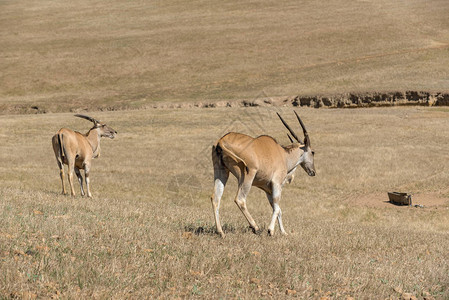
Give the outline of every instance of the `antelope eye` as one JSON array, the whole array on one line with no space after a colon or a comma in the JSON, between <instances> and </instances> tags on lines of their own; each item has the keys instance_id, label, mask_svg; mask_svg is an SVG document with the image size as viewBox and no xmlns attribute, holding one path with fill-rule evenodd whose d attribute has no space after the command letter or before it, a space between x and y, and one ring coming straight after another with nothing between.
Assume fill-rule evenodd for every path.
<instances>
[{"instance_id":1,"label":"antelope eye","mask_svg":"<svg viewBox=\"0 0 449 300\"><path fill-rule=\"evenodd\" d=\"M315 155L315 151L312 151L312 155Z\"/></svg>"}]
</instances>

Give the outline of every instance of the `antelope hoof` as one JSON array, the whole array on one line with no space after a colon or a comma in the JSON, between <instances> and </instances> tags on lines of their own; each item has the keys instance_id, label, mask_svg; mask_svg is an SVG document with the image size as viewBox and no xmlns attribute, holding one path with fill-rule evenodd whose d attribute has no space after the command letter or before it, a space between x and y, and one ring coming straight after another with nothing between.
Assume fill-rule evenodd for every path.
<instances>
[{"instance_id":1,"label":"antelope hoof","mask_svg":"<svg viewBox=\"0 0 449 300\"><path fill-rule=\"evenodd\" d=\"M273 230L269 229L268 230L268 234L269 236L273 236L274 234L274 228Z\"/></svg>"},{"instance_id":2,"label":"antelope hoof","mask_svg":"<svg viewBox=\"0 0 449 300\"><path fill-rule=\"evenodd\" d=\"M257 235L260 235L261 233L261 231L259 227L254 227L256 228L253 227L249 227L251 228L253 233Z\"/></svg>"}]
</instances>

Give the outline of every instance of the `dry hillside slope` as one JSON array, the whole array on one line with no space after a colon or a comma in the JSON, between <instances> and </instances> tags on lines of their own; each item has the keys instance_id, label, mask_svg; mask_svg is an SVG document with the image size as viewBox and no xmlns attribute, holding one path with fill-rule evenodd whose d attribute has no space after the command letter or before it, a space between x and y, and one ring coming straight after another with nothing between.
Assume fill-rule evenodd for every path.
<instances>
[{"instance_id":1,"label":"dry hillside slope","mask_svg":"<svg viewBox=\"0 0 449 300\"><path fill-rule=\"evenodd\" d=\"M408 91L447 92L449 63L449 2L445 0L404 0L360 1L342 0L320 1L201 1L125 2L117 0L104 2L80 0L70 1L25 1L3 1L0 6L0 109L4 111L33 111L33 106L45 111L69 111L73 109L95 110L99 109L138 108L162 102L208 102L253 99L262 94L268 97L394 91Z\"/></svg>"}]
</instances>

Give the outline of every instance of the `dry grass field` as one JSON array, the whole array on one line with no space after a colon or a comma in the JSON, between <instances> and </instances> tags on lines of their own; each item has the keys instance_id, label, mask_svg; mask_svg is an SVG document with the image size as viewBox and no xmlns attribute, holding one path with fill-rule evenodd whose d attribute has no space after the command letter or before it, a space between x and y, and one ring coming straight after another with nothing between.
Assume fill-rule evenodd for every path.
<instances>
[{"instance_id":1,"label":"dry grass field","mask_svg":"<svg viewBox=\"0 0 449 300\"><path fill-rule=\"evenodd\" d=\"M83 298L87 299L122 298L263 298L379 299L415 296L420 299L447 299L449 295L449 171L448 139L449 109L407 107L346 110L298 109L308 129L316 155L317 177L309 177L300 169L292 184L285 187L281 203L288 237L281 236L277 227L274 238L265 234L272 212L262 191L252 189L247 207L264 231L259 235L252 234L243 216L233 201L236 185L235 179L231 179L225 191L221 212L226 238L222 239L214 233L213 215L209 198L213 186L210 145L229 129L253 135L268 134L287 144L286 131L271 108L228 108L176 110L147 110L91 113L118 131L116 140L102 140L102 156L94 161L91 174L92 200L78 196L61 196L58 171L51 147L51 136L62 126L85 132L91 123L66 113L39 115L9 115L0 117L0 298ZM413 192L415 204L425 204L424 208L398 207L387 203L387 191ZM294 116L290 108L278 108L289 122L294 125Z\"/></svg>"},{"instance_id":2,"label":"dry grass field","mask_svg":"<svg viewBox=\"0 0 449 300\"><path fill-rule=\"evenodd\" d=\"M135 108L151 106L159 102L206 101L252 99L261 93L268 96L286 96L302 94L318 94L399 90L449 90L449 2L445 0L341 0L319 1L296 0L274 1L204 1L123 1L119 0L101 1L74 0L69 2L57 0L23 1L4 0L0 2L0 110L13 112L36 106L43 110L57 112L80 109Z\"/></svg>"},{"instance_id":3,"label":"dry grass field","mask_svg":"<svg viewBox=\"0 0 449 300\"><path fill-rule=\"evenodd\" d=\"M235 179L229 181L222 200L221 219L227 238L221 239L215 232L210 196L214 185L210 146L227 131L238 131L254 136L266 133L287 144L286 131L274 113L281 112L292 125L296 122L291 107L168 109L172 104L254 99L265 97L387 91L449 91L449 4L448 0L213 1L120 1L2 0L0 10L0 299L145 299L162 298L240 299L449 299L449 161L449 108L402 107L347 110L298 108L312 139L317 176L312 178L299 169L293 183L285 187L281 204L287 235L266 236L272 210L263 192L253 189L248 196L248 209L264 232L254 235L233 200L236 189ZM77 197L61 195L60 181L50 137L63 126L86 133L91 124L72 115L85 111L119 131L115 140L102 140L102 156L93 162L91 173L92 199L81 197L76 184ZM413 192L413 201L424 208L394 206L388 203L387 191ZM148 109L161 103L166 108Z\"/></svg>"}]
</instances>

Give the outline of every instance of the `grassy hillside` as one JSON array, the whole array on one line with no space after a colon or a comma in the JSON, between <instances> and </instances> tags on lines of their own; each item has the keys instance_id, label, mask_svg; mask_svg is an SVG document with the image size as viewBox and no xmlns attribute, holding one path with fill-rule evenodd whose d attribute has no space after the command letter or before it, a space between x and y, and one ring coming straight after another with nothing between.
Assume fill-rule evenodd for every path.
<instances>
[{"instance_id":1,"label":"grassy hillside","mask_svg":"<svg viewBox=\"0 0 449 300\"><path fill-rule=\"evenodd\" d=\"M306 94L396 90L447 90L449 85L449 22L447 17L449 2L442 0L415 0L351 1L347 0L313 1L141 1L34 1L1 1L0 7L0 110L12 110L25 106L35 106L52 111L122 107L143 107L156 102L209 101L236 99L253 99L259 95L278 96Z\"/></svg>"},{"instance_id":2,"label":"grassy hillside","mask_svg":"<svg viewBox=\"0 0 449 300\"><path fill-rule=\"evenodd\" d=\"M254 135L268 134L286 144L286 131L274 113L279 110L291 124L295 124L291 109L283 107L137 110L158 103L211 102L304 94L327 94L406 90L449 91L449 1L429 0L231 1L52 1L0 1L0 247L0 298L100 298L275 298L368 299L410 297L444 299L449 298L449 237L448 108L381 108L350 110L298 110L308 129L316 155L317 177L309 178L299 169L294 182L284 188L281 204L287 237L265 235L272 211L262 192L253 188L248 198L248 209L264 233L253 235L233 200L237 183L232 178L225 190L220 216L227 236L224 240L216 236L209 196L213 186L210 147L215 140L230 130ZM117 140L102 140L102 156L92 164L91 179L92 199L77 197L60 195L60 180L51 145L51 137L61 126L84 132L91 126L68 111L132 108L136 110L91 113L118 131ZM414 201L425 208L397 207L386 202L388 191L412 192ZM44 115L22 115L18 112L55 112Z\"/></svg>"},{"instance_id":3,"label":"grassy hillside","mask_svg":"<svg viewBox=\"0 0 449 300\"><path fill-rule=\"evenodd\" d=\"M317 176L312 178L299 169L292 184L285 187L281 204L287 236L281 237L277 226L274 238L265 234L272 212L263 192L252 188L248 200L248 209L263 231L262 235L254 235L233 200L236 189L235 179L230 179L222 201L221 217L227 237L222 240L215 232L210 196L213 184L210 145L229 129L255 135L266 133L286 144L286 131L271 108L219 108L210 110L147 110L97 113L93 116L106 122L119 132L116 140L102 140L102 156L93 162L91 177L92 199L82 198L76 185L77 197L62 196L58 171L51 147L51 137L62 125L84 132L89 128L90 123L69 114L21 115L2 116L0 123L0 298L157 298L193 297L207 299L230 298L267 298L378 299L408 297L447 299L449 265L448 174L449 162L447 148L448 109L424 108L381 108L350 110L324 110L304 109L298 110L308 129L315 153ZM404 191L413 193L413 201L425 208L397 207L387 203L387 191ZM294 128L299 128L290 109L279 110Z\"/></svg>"}]
</instances>

